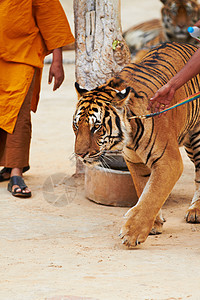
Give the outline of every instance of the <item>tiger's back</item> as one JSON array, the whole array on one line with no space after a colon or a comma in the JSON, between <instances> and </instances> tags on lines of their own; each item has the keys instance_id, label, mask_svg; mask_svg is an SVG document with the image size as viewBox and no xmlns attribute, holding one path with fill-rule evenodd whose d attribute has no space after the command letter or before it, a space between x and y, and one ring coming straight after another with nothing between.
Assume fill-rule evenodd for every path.
<instances>
[{"instance_id":1,"label":"tiger's back","mask_svg":"<svg viewBox=\"0 0 200 300\"><path fill-rule=\"evenodd\" d=\"M116 76L110 81L109 85L114 88L120 90L126 88L127 86L131 86L133 91L137 94L138 100L130 96L128 107L131 111L131 104L134 108L134 114L140 115L144 115L149 113L147 109L149 99L153 96L158 89L168 82L170 78L174 76L185 64L197 49L197 47L189 44L165 43L151 50L138 64L132 63L128 65ZM176 123L176 126L182 120L184 114L184 119L181 123L184 129L187 122L187 131L189 127L190 122L190 129L195 124L194 120L196 120L199 115L199 99L195 103L195 110L193 109L194 103L192 102L178 109L178 108L168 113L168 118L171 118L171 124ZM200 77L197 75L176 92L175 96L171 104L172 105L183 99L188 97L192 94L197 93L200 89ZM180 133L179 140L179 145L183 140L182 135ZM183 115L180 121L180 113Z\"/></svg>"}]
</instances>

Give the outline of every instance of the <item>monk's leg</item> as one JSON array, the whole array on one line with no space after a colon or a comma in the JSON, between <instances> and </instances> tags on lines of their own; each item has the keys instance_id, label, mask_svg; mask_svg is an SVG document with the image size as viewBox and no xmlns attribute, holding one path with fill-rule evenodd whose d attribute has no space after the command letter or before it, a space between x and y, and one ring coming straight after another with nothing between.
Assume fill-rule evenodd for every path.
<instances>
[{"instance_id":1,"label":"monk's leg","mask_svg":"<svg viewBox=\"0 0 200 300\"><path fill-rule=\"evenodd\" d=\"M1 159L0 164L12 169L11 172L11 176L18 176L22 177L22 168L29 165L29 155L31 136L31 119L30 112L31 102L34 84L34 78L23 103L19 112L15 127L13 133L11 134L1 131L1 138L4 144L5 142L4 148L3 155L1 155ZM26 192L31 192L28 188L23 191ZM14 185L13 190L18 186ZM16 192L20 192L19 188ZM1 145L1 152L2 150L2 144Z\"/></svg>"}]
</instances>

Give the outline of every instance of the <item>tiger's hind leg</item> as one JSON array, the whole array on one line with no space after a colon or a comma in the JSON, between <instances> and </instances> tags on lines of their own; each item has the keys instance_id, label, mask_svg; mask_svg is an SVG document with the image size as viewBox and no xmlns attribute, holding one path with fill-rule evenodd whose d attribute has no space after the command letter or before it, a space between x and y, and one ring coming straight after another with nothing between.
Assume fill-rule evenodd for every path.
<instances>
[{"instance_id":1,"label":"tiger's hind leg","mask_svg":"<svg viewBox=\"0 0 200 300\"><path fill-rule=\"evenodd\" d=\"M187 222L190 223L200 223L200 126L198 126L189 139L189 143L184 144L186 152L187 152L188 156L194 164L195 166L195 192L191 203L190 206L187 211L185 217Z\"/></svg>"}]
</instances>

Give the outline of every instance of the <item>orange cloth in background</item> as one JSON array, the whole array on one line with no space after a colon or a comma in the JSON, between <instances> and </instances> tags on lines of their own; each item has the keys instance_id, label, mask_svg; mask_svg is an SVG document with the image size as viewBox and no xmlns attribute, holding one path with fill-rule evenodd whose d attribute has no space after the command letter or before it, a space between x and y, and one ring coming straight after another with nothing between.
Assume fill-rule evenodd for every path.
<instances>
[{"instance_id":1,"label":"orange cloth in background","mask_svg":"<svg viewBox=\"0 0 200 300\"><path fill-rule=\"evenodd\" d=\"M54 49L61 47L74 42L74 38L71 32L69 24L63 9L59 1L55 0L5 0L0 2L0 128L12 134L19 111L28 90L34 74L34 69L37 68L35 84L32 102L32 110L36 111L39 95L42 70L44 57ZM29 68L31 66L35 68Z\"/></svg>"}]
</instances>

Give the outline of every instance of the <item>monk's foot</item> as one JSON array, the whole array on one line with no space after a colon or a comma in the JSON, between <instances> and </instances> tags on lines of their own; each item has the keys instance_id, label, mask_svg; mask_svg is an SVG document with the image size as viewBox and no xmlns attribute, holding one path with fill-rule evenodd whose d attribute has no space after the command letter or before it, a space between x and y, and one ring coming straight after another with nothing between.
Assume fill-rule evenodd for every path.
<instances>
[{"instance_id":1,"label":"monk's foot","mask_svg":"<svg viewBox=\"0 0 200 300\"><path fill-rule=\"evenodd\" d=\"M8 184L8 190L13 196L18 197L26 198L31 197L31 191L26 185L22 177L20 176L11 176L10 180Z\"/></svg>"},{"instance_id":2,"label":"monk's foot","mask_svg":"<svg viewBox=\"0 0 200 300\"><path fill-rule=\"evenodd\" d=\"M31 197L31 191L27 186L24 181L22 177L22 172L23 170L19 168L13 168L11 172L11 175L10 180L8 186L8 191L12 193L13 196L18 197L22 197L26 198Z\"/></svg>"}]
</instances>

